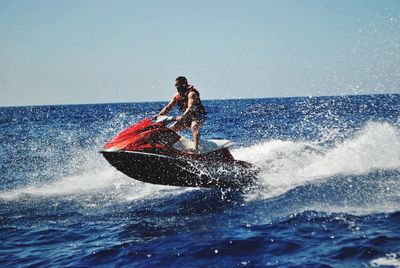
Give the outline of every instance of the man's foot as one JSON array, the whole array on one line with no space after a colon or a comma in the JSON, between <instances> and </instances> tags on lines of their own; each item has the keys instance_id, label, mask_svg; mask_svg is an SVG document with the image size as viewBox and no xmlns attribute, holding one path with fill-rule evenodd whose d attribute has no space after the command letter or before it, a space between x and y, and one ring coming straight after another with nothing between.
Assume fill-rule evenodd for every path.
<instances>
[{"instance_id":1,"label":"man's foot","mask_svg":"<svg viewBox=\"0 0 400 268\"><path fill-rule=\"evenodd\" d=\"M186 151L186 152L190 154L198 154L198 151L193 148Z\"/></svg>"}]
</instances>

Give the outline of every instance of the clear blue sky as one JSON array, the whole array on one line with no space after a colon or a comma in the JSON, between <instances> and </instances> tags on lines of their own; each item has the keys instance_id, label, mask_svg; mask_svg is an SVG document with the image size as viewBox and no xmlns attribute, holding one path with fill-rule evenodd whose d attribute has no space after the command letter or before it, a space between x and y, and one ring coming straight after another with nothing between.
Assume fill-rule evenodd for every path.
<instances>
[{"instance_id":1,"label":"clear blue sky","mask_svg":"<svg viewBox=\"0 0 400 268\"><path fill-rule=\"evenodd\" d=\"M400 1L376 0L275 0L244 1L226 0L194 1L186 0L113 1L89 0L84 1L22 0L0 0L0 106L53 104L154 101L152 100L168 100L175 94L174 79L180 75L185 75L200 91L203 99L303 96L384 93L400 93Z\"/></svg>"}]
</instances>

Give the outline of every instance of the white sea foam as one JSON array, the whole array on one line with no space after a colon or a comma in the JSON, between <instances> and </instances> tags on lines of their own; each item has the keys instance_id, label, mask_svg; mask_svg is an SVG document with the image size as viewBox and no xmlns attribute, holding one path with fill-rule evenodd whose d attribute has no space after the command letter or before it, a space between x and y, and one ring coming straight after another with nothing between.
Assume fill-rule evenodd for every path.
<instances>
[{"instance_id":1,"label":"white sea foam","mask_svg":"<svg viewBox=\"0 0 400 268\"><path fill-rule=\"evenodd\" d=\"M267 198L279 195L300 185L332 177L338 175L358 175L367 174L375 170L389 170L400 169L400 130L395 126L385 123L370 122L351 137L337 144L324 147L316 143L300 141L293 141L273 140L245 148L240 148L233 151L235 158L241 159L255 164L261 171L258 177L261 183L267 186L269 190L264 193L264 197Z\"/></svg>"},{"instance_id":2,"label":"white sea foam","mask_svg":"<svg viewBox=\"0 0 400 268\"><path fill-rule=\"evenodd\" d=\"M330 176L334 174L364 174L376 169L395 169L400 168L400 130L387 123L369 123L353 138L345 141L328 151L319 158L318 161L311 164L302 170L306 176Z\"/></svg>"},{"instance_id":3,"label":"white sea foam","mask_svg":"<svg viewBox=\"0 0 400 268\"><path fill-rule=\"evenodd\" d=\"M12 190L6 191L0 193L0 198L8 200L18 198L22 196L35 196L42 197L66 195L87 193L90 192L100 191L112 183L117 183L118 179L113 170L109 169L99 173L86 173L74 176L67 176L53 181L49 183L37 183Z\"/></svg>"},{"instance_id":4,"label":"white sea foam","mask_svg":"<svg viewBox=\"0 0 400 268\"><path fill-rule=\"evenodd\" d=\"M389 253L391 254L386 254L386 256L385 257L381 257L371 261L370 263L372 267L379 267L381 266L399 268L400 266L400 253Z\"/></svg>"},{"instance_id":5,"label":"white sea foam","mask_svg":"<svg viewBox=\"0 0 400 268\"><path fill-rule=\"evenodd\" d=\"M19 198L28 196L32 198L39 197L39 198L48 197L58 197L79 196L84 199L91 196L102 193L106 193L108 198L115 201L130 201L151 198L160 198L168 195L180 193L188 190L181 188L146 184L127 177L110 166L111 167L105 167L100 170L93 171L89 171L79 175L62 177L49 183L42 183L30 185L6 191L0 192L0 199L7 200L14 200Z\"/></svg>"}]
</instances>

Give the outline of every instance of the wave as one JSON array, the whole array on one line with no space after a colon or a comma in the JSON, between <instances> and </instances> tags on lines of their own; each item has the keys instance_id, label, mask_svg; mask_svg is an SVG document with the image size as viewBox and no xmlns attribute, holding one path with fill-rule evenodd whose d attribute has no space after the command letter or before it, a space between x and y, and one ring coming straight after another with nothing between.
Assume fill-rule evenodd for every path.
<instances>
[{"instance_id":1,"label":"wave","mask_svg":"<svg viewBox=\"0 0 400 268\"><path fill-rule=\"evenodd\" d=\"M378 211L384 207L389 210L398 205L400 188L400 149L400 129L395 125L378 122L369 122L350 137L337 143L325 145L318 142L273 140L260 143L249 147L242 148L232 151L235 157L255 164L260 170L258 178L264 188L250 196L249 200L274 198L289 193L295 189L303 189L303 198L309 190L308 185L314 185L313 194L318 195L325 189L330 189L334 186L340 186L333 191L345 201L350 195L355 200L363 195L369 195L369 200L374 202L378 199L384 203L373 208ZM364 199L366 205L362 208L356 208L359 212L368 205L372 211L371 203ZM330 203L320 197L316 199L323 203ZM357 192L358 196L354 196L351 191ZM335 199L330 193L329 199ZM338 199L336 204L341 204ZM390 202L390 207L385 201ZM318 186L322 183L322 187Z\"/></svg>"},{"instance_id":2,"label":"wave","mask_svg":"<svg viewBox=\"0 0 400 268\"><path fill-rule=\"evenodd\" d=\"M158 198L163 198L172 194L177 194L191 190L175 187L169 187L144 183L131 179L120 173L110 166L96 171L86 171L85 173L73 176L62 177L51 182L45 183L39 183L1 192L0 193L0 200L9 201L25 198L63 198L70 199L72 196L76 201L83 200L90 206L91 200L93 206L98 205L100 196L102 205L112 204L118 202L131 202L137 200L151 199Z\"/></svg>"}]
</instances>

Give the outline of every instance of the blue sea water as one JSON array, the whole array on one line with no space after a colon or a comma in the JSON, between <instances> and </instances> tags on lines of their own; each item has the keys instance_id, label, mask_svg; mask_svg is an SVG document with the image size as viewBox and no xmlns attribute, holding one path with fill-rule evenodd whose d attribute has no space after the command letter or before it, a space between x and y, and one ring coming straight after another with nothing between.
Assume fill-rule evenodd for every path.
<instances>
[{"instance_id":1,"label":"blue sea water","mask_svg":"<svg viewBox=\"0 0 400 268\"><path fill-rule=\"evenodd\" d=\"M159 111L165 103L137 103L57 106L9 107L0 108L0 267L7 267L233 267L400 267L400 94L384 95L229 100L205 101L209 119L202 130L202 139L223 138L237 142L231 153L238 159L249 161L260 169L257 186L237 192L208 189L174 187L146 184L130 178L116 171L98 152L104 143L125 127Z\"/></svg>"}]
</instances>

